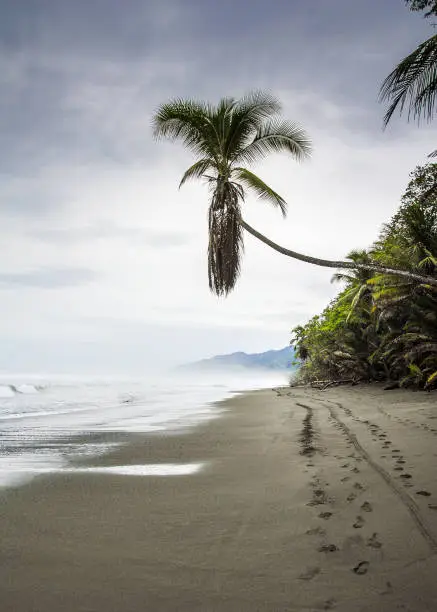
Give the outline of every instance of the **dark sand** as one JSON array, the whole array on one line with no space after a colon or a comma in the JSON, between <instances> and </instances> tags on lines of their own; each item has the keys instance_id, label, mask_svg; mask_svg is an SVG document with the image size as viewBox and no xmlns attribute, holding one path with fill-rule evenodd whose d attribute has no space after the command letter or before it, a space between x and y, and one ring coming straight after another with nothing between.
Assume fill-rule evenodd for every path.
<instances>
[{"instance_id":1,"label":"dark sand","mask_svg":"<svg viewBox=\"0 0 437 612\"><path fill-rule=\"evenodd\" d=\"M204 471L190 476L144 477L74 473L38 477L28 485L0 492L0 612L162 612L173 611L268 612L335 610L346 612L407 610L437 611L437 396L361 387L325 391L288 390L251 393L224 403L225 415L185 435L135 436L128 444L92 465L205 462Z\"/></svg>"}]
</instances>

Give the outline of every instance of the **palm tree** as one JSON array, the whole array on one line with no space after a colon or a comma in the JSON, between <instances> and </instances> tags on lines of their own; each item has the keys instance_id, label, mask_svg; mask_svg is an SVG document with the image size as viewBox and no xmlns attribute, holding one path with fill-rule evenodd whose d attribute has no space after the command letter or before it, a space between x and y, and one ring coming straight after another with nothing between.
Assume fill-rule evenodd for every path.
<instances>
[{"instance_id":1,"label":"palm tree","mask_svg":"<svg viewBox=\"0 0 437 612\"><path fill-rule=\"evenodd\" d=\"M260 197L277 206L285 217L287 208L285 200L263 181L244 166L262 159L271 152L286 151L299 161L308 157L311 149L309 140L304 130L295 124L278 118L281 106L277 99L267 93L253 92L238 100L231 98L223 98L217 106L202 102L178 99L162 105L155 114L153 122L155 136L179 139L199 158L183 175L180 186L190 179L204 179L212 190L209 211L208 277L210 289L218 295L227 294L234 286L239 275L243 243L240 219L241 204L245 198L247 189L251 189Z\"/></svg>"},{"instance_id":2,"label":"palm tree","mask_svg":"<svg viewBox=\"0 0 437 612\"><path fill-rule=\"evenodd\" d=\"M268 93L256 92L248 94L239 100L232 98L224 98L215 106L208 103L191 100L177 99L161 105L153 117L153 129L155 137L181 141L198 159L183 175L180 186L190 179L203 179L212 191L208 216L209 230L208 259L209 288L218 295L227 295L234 287L240 272L241 257L243 252L243 229L278 252L295 259L316 265L332 268L375 270L407 277L413 280L437 285L437 279L421 275L405 270L398 270L381 266L377 264L326 260L309 256L281 247L246 223L241 216L241 205L249 189L278 208L286 216L287 204L283 198L245 166L262 159L272 152L288 152L298 161L308 158L311 151L311 144L304 130L296 124L280 118L281 105L277 99Z\"/></svg>"},{"instance_id":3,"label":"palm tree","mask_svg":"<svg viewBox=\"0 0 437 612\"><path fill-rule=\"evenodd\" d=\"M346 322L350 321L359 305L364 306L370 313L371 303L371 289L368 282L372 277L375 271L359 268L347 274L343 272L338 272L333 275L331 282L346 282L346 288L342 295L341 301L350 304L350 312L346 318ZM372 263L371 255L365 250L353 250L346 257L356 263Z\"/></svg>"}]
</instances>

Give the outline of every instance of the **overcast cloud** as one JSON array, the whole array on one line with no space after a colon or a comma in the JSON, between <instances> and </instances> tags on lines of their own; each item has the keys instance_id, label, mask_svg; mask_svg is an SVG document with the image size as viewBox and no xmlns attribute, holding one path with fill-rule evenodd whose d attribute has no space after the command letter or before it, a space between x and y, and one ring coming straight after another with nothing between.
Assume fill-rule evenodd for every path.
<instances>
[{"instance_id":1,"label":"overcast cloud","mask_svg":"<svg viewBox=\"0 0 437 612\"><path fill-rule=\"evenodd\" d=\"M192 158L181 147L152 141L150 120L155 106L171 97L186 96L216 100L225 95L238 96L255 87L270 90L282 99L285 115L305 127L314 142L313 160L299 166L285 156L272 157L255 170L290 202L287 220L254 199L247 199L245 214L249 222L285 246L322 257L341 258L353 247L367 247L396 208L410 171L435 149L436 131L433 126L416 127L397 117L387 131L381 131L383 108L377 102L378 86L396 62L430 34L429 23L405 8L403 0L251 0L159 0L22 0L15 2L0 0L0 125L2 136L0 155L0 219L2 230L0 270L0 370L140 372L152 365L168 365L234 350L260 351L288 344L290 329L321 310L337 290L330 283L331 272L284 258L247 236L242 278L234 294L220 301L208 292L206 268L206 216L208 191L194 183L178 192L178 182Z\"/></svg>"}]
</instances>

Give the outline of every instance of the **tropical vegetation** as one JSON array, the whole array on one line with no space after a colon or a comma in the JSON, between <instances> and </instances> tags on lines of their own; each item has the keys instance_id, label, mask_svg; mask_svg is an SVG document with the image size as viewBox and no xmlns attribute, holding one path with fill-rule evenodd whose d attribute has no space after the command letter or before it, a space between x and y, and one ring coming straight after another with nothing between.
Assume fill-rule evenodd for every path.
<instances>
[{"instance_id":1,"label":"tropical vegetation","mask_svg":"<svg viewBox=\"0 0 437 612\"><path fill-rule=\"evenodd\" d=\"M340 292L320 315L314 316L307 324L294 327L292 341L302 365L299 374L300 382L329 381L387 381L404 386L414 386L429 389L437 387L437 287L426 282L420 282L396 275L361 269L346 273L342 271L334 275L333 281L343 283ZM390 267L404 268L437 279L437 164L431 163L415 170L396 214L383 228L378 238L369 249L350 253L348 259L357 262L372 262Z\"/></svg>"}]
</instances>

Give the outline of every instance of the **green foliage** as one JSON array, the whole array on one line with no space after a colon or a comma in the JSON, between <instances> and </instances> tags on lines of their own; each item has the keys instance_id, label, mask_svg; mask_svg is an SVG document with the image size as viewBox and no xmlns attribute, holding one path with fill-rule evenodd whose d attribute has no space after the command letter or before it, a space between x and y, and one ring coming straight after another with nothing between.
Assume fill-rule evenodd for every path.
<instances>
[{"instance_id":1,"label":"green foliage","mask_svg":"<svg viewBox=\"0 0 437 612\"><path fill-rule=\"evenodd\" d=\"M384 118L384 124L387 125L397 109L401 113L407 109L408 119L412 118L419 121L423 118L429 121L434 117L437 92L437 35L433 35L417 47L410 55L406 56L386 78L383 83L380 90L380 101L390 102Z\"/></svg>"},{"instance_id":2,"label":"green foliage","mask_svg":"<svg viewBox=\"0 0 437 612\"><path fill-rule=\"evenodd\" d=\"M434 118L437 98L437 36L434 35L420 44L414 51L404 58L384 80L380 89L380 101L388 102L389 105L384 117L384 126L389 123L396 110L401 113L407 109L408 120L413 118L419 121L423 118L429 121ZM437 15L437 0L405 0L407 6L413 11L425 11L424 17L428 18ZM437 151L433 151L428 157L437 157Z\"/></svg>"},{"instance_id":3,"label":"green foliage","mask_svg":"<svg viewBox=\"0 0 437 612\"><path fill-rule=\"evenodd\" d=\"M295 124L280 118L281 105L277 99L268 93L253 92L240 99L224 98L216 105L192 100L176 99L160 106L153 119L154 137L181 141L198 159L182 176L180 187L188 180L201 179L207 183L212 193L208 214L209 233L208 250L208 268L209 288L217 295L227 295L234 287L239 275L243 250L243 238L240 220L240 208L248 189L260 198L268 201L280 210L285 217L286 211L286 201L258 177L242 165L260 161L270 153L285 152L291 154L298 162L309 156L311 149L309 140L305 132Z\"/></svg>"},{"instance_id":4,"label":"green foliage","mask_svg":"<svg viewBox=\"0 0 437 612\"><path fill-rule=\"evenodd\" d=\"M437 0L406 0L406 3L412 11L426 11L424 16L427 18L433 15L437 15Z\"/></svg>"},{"instance_id":5,"label":"green foliage","mask_svg":"<svg viewBox=\"0 0 437 612\"><path fill-rule=\"evenodd\" d=\"M398 381L401 386L415 386L429 389L437 387L437 292L436 287L398 276L357 270L334 275L333 281L345 283L339 294L319 316L315 316L305 325L294 328L292 341L303 364L300 374L301 381L329 380ZM401 267L414 272L425 269L430 277L437 277L437 164L429 164L414 171L398 211L383 229L378 239L368 251L354 251L347 257L356 262L375 262L392 267Z\"/></svg>"}]
</instances>

